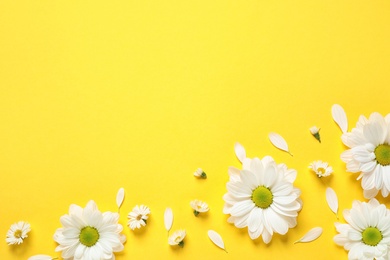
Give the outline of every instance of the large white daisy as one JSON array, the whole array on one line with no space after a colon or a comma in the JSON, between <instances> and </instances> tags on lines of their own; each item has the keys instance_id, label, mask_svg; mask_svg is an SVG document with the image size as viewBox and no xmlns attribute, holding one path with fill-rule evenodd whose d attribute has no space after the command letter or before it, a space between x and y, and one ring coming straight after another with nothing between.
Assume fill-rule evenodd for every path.
<instances>
[{"instance_id":1,"label":"large white daisy","mask_svg":"<svg viewBox=\"0 0 390 260\"><path fill-rule=\"evenodd\" d=\"M297 223L296 218L302 207L302 203L300 199L300 190L294 187L293 184L297 174L296 170L288 169L285 164L276 164L272 157L266 156L261 160L258 158L251 159L247 158L242 159L243 167L243 171L230 166L229 171L230 179L227 185L227 193L222 197L225 201L223 212L231 215L228 219L228 223L234 223L235 227L242 228L248 227L248 232L251 239L256 239L261 235L264 242L268 244L271 240L274 232L282 235L286 234L289 228L295 227Z\"/></svg>"},{"instance_id":2,"label":"large white daisy","mask_svg":"<svg viewBox=\"0 0 390 260\"><path fill-rule=\"evenodd\" d=\"M342 140L345 145L350 148L341 154L341 158L346 164L348 172L354 172L352 173L362 172L357 179L362 179L361 185L364 190L364 196L367 198L374 198L380 190L384 197L388 197L390 190L390 114L384 117L378 113L372 113L368 119L361 115L356 126L351 132L344 133L342 136Z\"/></svg>"},{"instance_id":3,"label":"large white daisy","mask_svg":"<svg viewBox=\"0 0 390 260\"><path fill-rule=\"evenodd\" d=\"M59 220L64 227L57 229L54 235L54 240L59 244L56 249L56 252L62 251L62 257L65 259L84 260L99 260L104 259L111 260L116 258L113 252L121 252L124 248L123 244L126 239L124 235L120 234L123 229L122 225L118 224L119 217L119 213L106 212L102 213L99 211L95 202L91 200L89 201L84 209L77 205L71 204L69 210L69 214L63 215Z\"/></svg>"},{"instance_id":4,"label":"large white daisy","mask_svg":"<svg viewBox=\"0 0 390 260\"><path fill-rule=\"evenodd\" d=\"M374 259L381 260L390 259L390 212L384 205L379 203L376 199L372 199L367 203L354 200L351 210L344 210L343 215L348 224L335 223L336 228L339 233L334 238L334 242L349 251L348 256L349 259Z\"/></svg>"}]
</instances>

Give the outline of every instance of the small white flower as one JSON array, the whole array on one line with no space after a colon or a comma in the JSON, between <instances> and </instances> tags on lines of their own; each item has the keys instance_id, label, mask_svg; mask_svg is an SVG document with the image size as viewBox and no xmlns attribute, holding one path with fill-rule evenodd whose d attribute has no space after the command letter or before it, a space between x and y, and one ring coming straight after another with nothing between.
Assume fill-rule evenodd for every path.
<instances>
[{"instance_id":1,"label":"small white flower","mask_svg":"<svg viewBox=\"0 0 390 260\"><path fill-rule=\"evenodd\" d=\"M320 135L319 133L320 129L316 126L314 126L310 128L310 131L313 136L321 143Z\"/></svg>"},{"instance_id":2,"label":"small white flower","mask_svg":"<svg viewBox=\"0 0 390 260\"><path fill-rule=\"evenodd\" d=\"M81 260L86 259L102 259L111 260L115 259L114 252L121 252L124 248L123 244L127 238L121 233L123 229L122 225L118 224L119 218L119 213L106 212L102 213L99 211L95 202L90 200L84 209L79 206L74 204L70 205L69 214L64 215L59 219L63 227L56 230L53 239L59 244L55 251L62 251L62 258L67 259Z\"/></svg>"},{"instance_id":3,"label":"small white flower","mask_svg":"<svg viewBox=\"0 0 390 260\"><path fill-rule=\"evenodd\" d=\"M201 213L209 211L209 208L207 203L199 200L194 200L190 202L190 205L194 211L193 212L196 217L199 213Z\"/></svg>"},{"instance_id":4,"label":"small white flower","mask_svg":"<svg viewBox=\"0 0 390 260\"><path fill-rule=\"evenodd\" d=\"M10 228L7 233L6 237L6 241L8 244L9 245L18 245L22 243L23 243L24 239L28 237L27 233L31 231L31 228L29 223L23 221L19 221L19 222L12 224Z\"/></svg>"},{"instance_id":5,"label":"small white flower","mask_svg":"<svg viewBox=\"0 0 390 260\"><path fill-rule=\"evenodd\" d=\"M200 178L206 179L207 177L206 173L200 168L199 168L194 172L194 176Z\"/></svg>"},{"instance_id":6,"label":"small white flower","mask_svg":"<svg viewBox=\"0 0 390 260\"><path fill-rule=\"evenodd\" d=\"M334 238L334 242L338 245L343 246L348 252L348 259L373 259L382 260L389 259L390 247L390 210L386 209L385 205L381 204L375 199L371 199L368 203L355 200L352 205L352 210L344 210L343 215L348 224L335 223L335 227L339 233Z\"/></svg>"},{"instance_id":7,"label":"small white flower","mask_svg":"<svg viewBox=\"0 0 390 260\"><path fill-rule=\"evenodd\" d=\"M181 247L185 246L184 245L184 241L183 241L186 235L186 231L184 230L176 230L168 239L168 244L172 246L179 245Z\"/></svg>"},{"instance_id":8,"label":"small white flower","mask_svg":"<svg viewBox=\"0 0 390 260\"><path fill-rule=\"evenodd\" d=\"M128 222L128 226L133 230L141 228L141 226L145 226L147 223L148 216L151 212L148 206L142 205L140 206L136 205L133 209L128 215L129 220Z\"/></svg>"},{"instance_id":9,"label":"small white flower","mask_svg":"<svg viewBox=\"0 0 390 260\"><path fill-rule=\"evenodd\" d=\"M315 172L316 175L321 178L321 177L325 177L331 175L329 174L333 173L333 168L326 162L324 162L320 160L316 161L313 161L309 166L310 169Z\"/></svg>"}]
</instances>

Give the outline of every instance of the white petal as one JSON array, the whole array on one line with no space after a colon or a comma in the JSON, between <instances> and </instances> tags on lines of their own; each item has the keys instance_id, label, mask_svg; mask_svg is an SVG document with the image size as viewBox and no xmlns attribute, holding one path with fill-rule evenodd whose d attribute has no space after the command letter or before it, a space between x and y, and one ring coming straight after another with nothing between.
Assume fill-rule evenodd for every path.
<instances>
[{"instance_id":1,"label":"white petal","mask_svg":"<svg viewBox=\"0 0 390 260\"><path fill-rule=\"evenodd\" d=\"M217 246L226 251L224 243L222 238L216 231L212 230L208 230L208 236L213 243Z\"/></svg>"},{"instance_id":2,"label":"white petal","mask_svg":"<svg viewBox=\"0 0 390 260\"><path fill-rule=\"evenodd\" d=\"M332 107L332 115L333 119L337 124L339 126L343 133L346 133L348 129L348 122L346 114L344 110L340 105L336 104L335 103Z\"/></svg>"},{"instance_id":3,"label":"white petal","mask_svg":"<svg viewBox=\"0 0 390 260\"><path fill-rule=\"evenodd\" d=\"M117 193L116 200L117 205L118 209L119 210L124 200L125 192L124 188L120 188Z\"/></svg>"},{"instance_id":4,"label":"white petal","mask_svg":"<svg viewBox=\"0 0 390 260\"><path fill-rule=\"evenodd\" d=\"M237 142L238 143L235 143L234 147L235 153L240 162L243 163L243 162L246 157L246 153L245 149L241 144Z\"/></svg>"},{"instance_id":5,"label":"white petal","mask_svg":"<svg viewBox=\"0 0 390 260\"><path fill-rule=\"evenodd\" d=\"M316 239L322 235L323 229L320 227L315 227L310 230L300 239L295 242L294 243L310 242Z\"/></svg>"},{"instance_id":6,"label":"white petal","mask_svg":"<svg viewBox=\"0 0 390 260\"><path fill-rule=\"evenodd\" d=\"M44 255L40 254L42 255L37 255L29 257L28 260L51 260L54 258L48 255Z\"/></svg>"},{"instance_id":7,"label":"white petal","mask_svg":"<svg viewBox=\"0 0 390 260\"><path fill-rule=\"evenodd\" d=\"M173 213L171 208L166 208L164 215L164 224L167 231L169 232L172 226L173 222Z\"/></svg>"},{"instance_id":8,"label":"white petal","mask_svg":"<svg viewBox=\"0 0 390 260\"><path fill-rule=\"evenodd\" d=\"M273 145L279 149L280 149L287 152L291 155L292 155L289 150L287 143L284 138L280 135L276 133L272 132L269 135L269 139Z\"/></svg>"},{"instance_id":9,"label":"white petal","mask_svg":"<svg viewBox=\"0 0 390 260\"><path fill-rule=\"evenodd\" d=\"M326 198L329 208L335 213L337 218L338 218L337 214L338 210L338 200L337 196L335 192L332 188L328 187L326 190Z\"/></svg>"}]
</instances>

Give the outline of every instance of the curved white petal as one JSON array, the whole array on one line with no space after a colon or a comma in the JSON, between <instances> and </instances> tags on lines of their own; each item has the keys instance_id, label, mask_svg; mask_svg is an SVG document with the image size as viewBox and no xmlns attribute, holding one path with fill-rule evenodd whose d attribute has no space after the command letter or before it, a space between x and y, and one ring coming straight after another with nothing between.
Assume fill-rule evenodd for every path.
<instances>
[{"instance_id":1,"label":"curved white petal","mask_svg":"<svg viewBox=\"0 0 390 260\"><path fill-rule=\"evenodd\" d=\"M125 195L125 191L124 188L120 188L117 193L116 200L116 202L118 209L119 210L124 200Z\"/></svg>"},{"instance_id":2,"label":"curved white petal","mask_svg":"<svg viewBox=\"0 0 390 260\"><path fill-rule=\"evenodd\" d=\"M279 149L284 151L292 155L289 150L288 145L284 138L280 135L276 133L272 132L269 135L269 139L273 145Z\"/></svg>"},{"instance_id":3,"label":"curved white petal","mask_svg":"<svg viewBox=\"0 0 390 260\"><path fill-rule=\"evenodd\" d=\"M297 243L310 242L317 239L319 237L320 237L323 231L324 230L320 227L315 227L310 230L301 238L295 242L293 243Z\"/></svg>"},{"instance_id":4,"label":"curved white petal","mask_svg":"<svg viewBox=\"0 0 390 260\"><path fill-rule=\"evenodd\" d=\"M226 251L224 243L222 238L216 231L212 230L208 230L208 236L213 243L220 248Z\"/></svg>"},{"instance_id":5,"label":"curved white petal","mask_svg":"<svg viewBox=\"0 0 390 260\"><path fill-rule=\"evenodd\" d=\"M338 200L337 196L335 192L332 188L328 187L326 190L326 199L329 207L334 213L337 217L338 218L337 214L338 212Z\"/></svg>"},{"instance_id":6,"label":"curved white petal","mask_svg":"<svg viewBox=\"0 0 390 260\"><path fill-rule=\"evenodd\" d=\"M243 162L246 157L246 153L245 149L240 143L236 142L234 146L235 153L240 162L243 163Z\"/></svg>"},{"instance_id":7,"label":"curved white petal","mask_svg":"<svg viewBox=\"0 0 390 260\"><path fill-rule=\"evenodd\" d=\"M173 213L172 209L168 207L169 208L166 208L164 215L164 221L165 229L169 232L172 226L173 222Z\"/></svg>"},{"instance_id":8,"label":"curved white petal","mask_svg":"<svg viewBox=\"0 0 390 260\"><path fill-rule=\"evenodd\" d=\"M348 122L346 114L343 108L338 104L334 104L331 110L333 119L337 124L343 133L346 133L348 130Z\"/></svg>"}]
</instances>

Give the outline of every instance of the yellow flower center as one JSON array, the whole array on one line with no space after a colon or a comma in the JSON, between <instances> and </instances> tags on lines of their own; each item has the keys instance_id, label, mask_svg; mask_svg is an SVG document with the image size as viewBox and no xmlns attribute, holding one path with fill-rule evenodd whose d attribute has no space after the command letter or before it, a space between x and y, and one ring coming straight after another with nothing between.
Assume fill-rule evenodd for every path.
<instances>
[{"instance_id":1,"label":"yellow flower center","mask_svg":"<svg viewBox=\"0 0 390 260\"><path fill-rule=\"evenodd\" d=\"M21 238L22 236L22 230L16 230L14 233L14 237L17 238Z\"/></svg>"},{"instance_id":2,"label":"yellow flower center","mask_svg":"<svg viewBox=\"0 0 390 260\"><path fill-rule=\"evenodd\" d=\"M320 167L317 169L317 172L321 175L323 175L326 171L324 168Z\"/></svg>"},{"instance_id":3,"label":"yellow flower center","mask_svg":"<svg viewBox=\"0 0 390 260\"><path fill-rule=\"evenodd\" d=\"M140 213L136 218L137 222L138 221L142 219L142 215Z\"/></svg>"},{"instance_id":4,"label":"yellow flower center","mask_svg":"<svg viewBox=\"0 0 390 260\"><path fill-rule=\"evenodd\" d=\"M98 230L94 227L87 226L82 229L81 230L79 237L79 241L84 245L88 247L90 247L94 246L99 239L99 234Z\"/></svg>"},{"instance_id":5,"label":"yellow flower center","mask_svg":"<svg viewBox=\"0 0 390 260\"><path fill-rule=\"evenodd\" d=\"M363 241L366 245L375 246L381 241L383 237L381 232L380 231L380 230L375 227L369 227L365 229L362 234L362 239Z\"/></svg>"},{"instance_id":6,"label":"yellow flower center","mask_svg":"<svg viewBox=\"0 0 390 260\"><path fill-rule=\"evenodd\" d=\"M383 166L387 166L390 165L390 145L386 144L382 144L378 146L377 146L374 151L375 156L378 163Z\"/></svg>"},{"instance_id":7,"label":"yellow flower center","mask_svg":"<svg viewBox=\"0 0 390 260\"><path fill-rule=\"evenodd\" d=\"M272 203L273 201L273 195L269 188L268 188L264 186L259 186L253 191L252 196L252 200L255 204L258 207L264 209L268 208Z\"/></svg>"}]
</instances>

